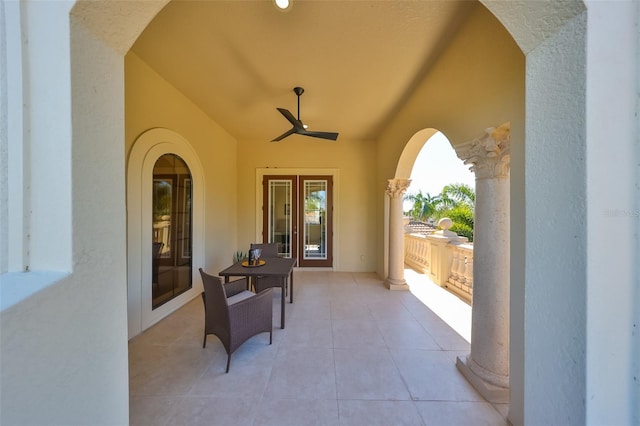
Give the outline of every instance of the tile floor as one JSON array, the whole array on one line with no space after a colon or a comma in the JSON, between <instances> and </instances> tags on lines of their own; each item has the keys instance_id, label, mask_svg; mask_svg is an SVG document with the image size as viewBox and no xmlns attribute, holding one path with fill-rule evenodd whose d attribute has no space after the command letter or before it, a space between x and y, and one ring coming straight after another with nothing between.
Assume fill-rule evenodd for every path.
<instances>
[{"instance_id":1,"label":"tile floor","mask_svg":"<svg viewBox=\"0 0 640 426\"><path fill-rule=\"evenodd\" d=\"M425 293L433 295L435 285L419 281L419 275L408 272L407 279L412 286L412 292L389 292L375 274L295 271L294 304L286 304L287 325L285 330L279 329L280 295L274 291L274 336L272 345L268 345L268 334L264 333L249 340L232 355L230 372L225 375L226 353L216 336L209 336L206 349L202 349L203 313L202 301L198 297L150 329L130 341L130 420L132 425L166 426L171 425L290 425L294 426L313 425L506 425L506 405L495 406L488 403L469 385L455 367L456 356L469 353L469 343L421 301ZM438 298L426 296L431 302Z\"/></svg>"}]
</instances>

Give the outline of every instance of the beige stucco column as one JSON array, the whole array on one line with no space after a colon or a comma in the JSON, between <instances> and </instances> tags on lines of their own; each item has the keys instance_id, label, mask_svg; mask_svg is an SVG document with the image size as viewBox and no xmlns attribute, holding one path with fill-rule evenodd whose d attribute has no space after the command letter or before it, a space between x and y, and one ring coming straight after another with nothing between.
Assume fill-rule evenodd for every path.
<instances>
[{"instance_id":1,"label":"beige stucco column","mask_svg":"<svg viewBox=\"0 0 640 426\"><path fill-rule=\"evenodd\" d=\"M403 216L403 196L411 181L408 179L390 179L385 190L390 199L389 208L389 248L388 271L388 276L385 282L386 286L391 290L408 290L409 288L404 277L404 239Z\"/></svg>"},{"instance_id":2,"label":"beige stucco column","mask_svg":"<svg viewBox=\"0 0 640 426\"><path fill-rule=\"evenodd\" d=\"M471 352L468 356L458 358L457 367L482 395L491 402L507 402L509 381L509 283L510 233L509 180L510 154L510 124L506 123L497 128L490 128L479 138L455 147L457 155L467 164L472 164L471 170L476 174L476 197L474 227L473 297Z\"/></svg>"}]
</instances>

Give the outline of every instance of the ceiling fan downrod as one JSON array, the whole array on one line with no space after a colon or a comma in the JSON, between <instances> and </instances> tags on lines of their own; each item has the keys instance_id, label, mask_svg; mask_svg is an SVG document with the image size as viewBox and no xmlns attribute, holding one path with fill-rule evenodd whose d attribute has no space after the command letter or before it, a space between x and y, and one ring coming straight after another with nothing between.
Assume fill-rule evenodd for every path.
<instances>
[{"instance_id":1,"label":"ceiling fan downrod","mask_svg":"<svg viewBox=\"0 0 640 426\"><path fill-rule=\"evenodd\" d=\"M301 124L302 122L300 118L300 96L304 93L304 89L301 87L294 87L294 92L297 96L298 116L297 114L298 122L299 120Z\"/></svg>"}]
</instances>

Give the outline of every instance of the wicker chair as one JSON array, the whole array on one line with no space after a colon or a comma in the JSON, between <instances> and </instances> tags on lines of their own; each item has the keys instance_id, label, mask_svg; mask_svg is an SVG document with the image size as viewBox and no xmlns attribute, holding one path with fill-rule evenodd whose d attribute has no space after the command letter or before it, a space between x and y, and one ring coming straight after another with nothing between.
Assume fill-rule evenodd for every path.
<instances>
[{"instance_id":1,"label":"wicker chair","mask_svg":"<svg viewBox=\"0 0 640 426\"><path fill-rule=\"evenodd\" d=\"M259 292L269 288L282 288L282 278L278 277L269 277L265 276L263 277L256 277L255 282L255 286L256 292ZM278 243L252 243L250 247L252 249L257 248L262 250L261 254L261 258L268 260L268 258L278 258Z\"/></svg>"},{"instance_id":2,"label":"wicker chair","mask_svg":"<svg viewBox=\"0 0 640 426\"><path fill-rule=\"evenodd\" d=\"M228 355L226 372L229 373L231 354L248 339L262 332L269 332L270 344L272 343L272 318L273 314L272 301L273 297L271 288L258 294L253 293L246 290L246 278L224 284L220 277L208 275L200 268L199 270L203 279L204 289L202 296L205 308L205 325L203 347L206 347L207 335L214 334L220 339Z\"/></svg>"}]
</instances>

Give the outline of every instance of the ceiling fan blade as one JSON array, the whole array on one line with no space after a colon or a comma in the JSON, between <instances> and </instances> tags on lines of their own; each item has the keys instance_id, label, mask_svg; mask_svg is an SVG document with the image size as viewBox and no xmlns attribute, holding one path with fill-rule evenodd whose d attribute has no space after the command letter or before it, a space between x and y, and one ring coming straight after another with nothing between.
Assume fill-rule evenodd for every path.
<instances>
[{"instance_id":1,"label":"ceiling fan blade","mask_svg":"<svg viewBox=\"0 0 640 426\"><path fill-rule=\"evenodd\" d=\"M304 89L300 87L295 87L294 91L297 96L298 104L298 119L289 111L283 108L276 108L293 126L293 128L276 138L271 141L273 142L279 141L295 133L295 134L336 141L339 134L336 132L324 132L307 130L300 119L300 96L304 93Z\"/></svg>"},{"instance_id":2,"label":"ceiling fan blade","mask_svg":"<svg viewBox=\"0 0 640 426\"><path fill-rule=\"evenodd\" d=\"M295 118L288 110L281 108L277 108L278 111L296 128L302 129L303 128L302 123Z\"/></svg>"},{"instance_id":3,"label":"ceiling fan blade","mask_svg":"<svg viewBox=\"0 0 640 426\"><path fill-rule=\"evenodd\" d=\"M296 128L291 128L290 130L284 133L276 138L275 138L270 142L277 142L295 133L297 133L296 130Z\"/></svg>"},{"instance_id":4,"label":"ceiling fan blade","mask_svg":"<svg viewBox=\"0 0 640 426\"><path fill-rule=\"evenodd\" d=\"M312 131L305 130L302 132L298 132L301 134L307 136L319 138L323 139L332 140L334 141L337 140L339 133L334 132L330 132Z\"/></svg>"}]
</instances>

